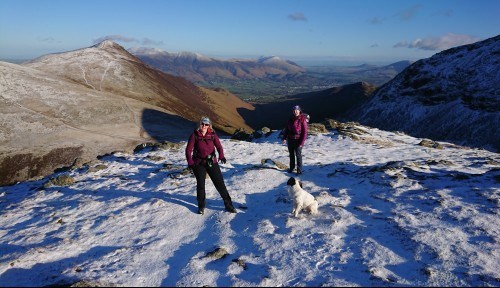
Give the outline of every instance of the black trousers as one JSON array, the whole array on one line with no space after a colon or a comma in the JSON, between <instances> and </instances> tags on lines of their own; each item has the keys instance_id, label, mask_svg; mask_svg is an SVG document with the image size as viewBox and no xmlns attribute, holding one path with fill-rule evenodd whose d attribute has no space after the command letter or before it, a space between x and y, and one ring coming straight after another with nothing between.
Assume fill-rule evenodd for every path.
<instances>
[{"instance_id":1,"label":"black trousers","mask_svg":"<svg viewBox=\"0 0 500 288\"><path fill-rule=\"evenodd\" d=\"M197 196L198 208L206 208L206 198L205 185L206 175L208 174L214 185L217 191L218 191L224 202L225 207L228 208L233 207L231 198L228 192L224 182L223 176L218 163L213 163L211 167L208 167L202 164L196 165L193 168L193 172L196 178L197 182Z\"/></svg>"},{"instance_id":2,"label":"black trousers","mask_svg":"<svg viewBox=\"0 0 500 288\"><path fill-rule=\"evenodd\" d=\"M302 147L300 147L300 140L298 139L288 139L287 141L288 145L287 143L288 148L290 161L289 166L290 170L294 170L296 162L297 162L297 169L298 171L302 171Z\"/></svg>"}]
</instances>

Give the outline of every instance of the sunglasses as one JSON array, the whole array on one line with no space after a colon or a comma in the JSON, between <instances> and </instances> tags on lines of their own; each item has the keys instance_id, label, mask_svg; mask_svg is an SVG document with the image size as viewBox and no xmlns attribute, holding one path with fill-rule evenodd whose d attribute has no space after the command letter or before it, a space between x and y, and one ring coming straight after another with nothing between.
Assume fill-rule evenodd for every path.
<instances>
[{"instance_id":1,"label":"sunglasses","mask_svg":"<svg viewBox=\"0 0 500 288\"><path fill-rule=\"evenodd\" d=\"M210 126L210 124L207 124L201 123L201 126Z\"/></svg>"}]
</instances>

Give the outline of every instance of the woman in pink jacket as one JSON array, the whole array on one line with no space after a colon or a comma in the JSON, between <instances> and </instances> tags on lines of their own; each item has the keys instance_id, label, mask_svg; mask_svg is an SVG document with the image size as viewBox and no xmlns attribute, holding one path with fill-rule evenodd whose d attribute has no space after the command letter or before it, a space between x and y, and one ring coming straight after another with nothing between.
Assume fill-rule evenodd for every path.
<instances>
[{"instance_id":1,"label":"woman in pink jacket","mask_svg":"<svg viewBox=\"0 0 500 288\"><path fill-rule=\"evenodd\" d=\"M283 131L283 135L282 140L284 144L288 140L288 147L290 162L288 173L292 173L295 168L295 164L297 163L297 174L302 174L302 149L305 143L308 131L308 127L306 117L302 114L300 106L294 106L292 109L292 115L289 119L285 128Z\"/></svg>"},{"instance_id":2,"label":"woman in pink jacket","mask_svg":"<svg viewBox=\"0 0 500 288\"><path fill-rule=\"evenodd\" d=\"M215 151L216 149L221 163L226 163L222 146L219 138L213 129L209 117L203 117L200 121L199 127L190 135L185 152L189 168L192 169L197 181L197 191L198 213L203 215L206 205L206 199L205 186L206 174L208 174L217 190L223 199L226 211L233 213L237 212L233 206L232 201L224 182L223 176L218 163Z\"/></svg>"}]
</instances>

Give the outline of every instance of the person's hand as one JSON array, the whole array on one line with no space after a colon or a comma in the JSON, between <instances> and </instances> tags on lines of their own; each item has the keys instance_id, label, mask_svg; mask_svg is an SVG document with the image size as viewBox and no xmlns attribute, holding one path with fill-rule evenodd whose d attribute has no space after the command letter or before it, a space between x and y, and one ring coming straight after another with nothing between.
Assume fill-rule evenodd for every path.
<instances>
[{"instance_id":1,"label":"person's hand","mask_svg":"<svg viewBox=\"0 0 500 288\"><path fill-rule=\"evenodd\" d=\"M224 158L220 158L219 161L220 162L224 164L226 164L227 160L226 162L226 158L222 157Z\"/></svg>"},{"instance_id":2,"label":"person's hand","mask_svg":"<svg viewBox=\"0 0 500 288\"><path fill-rule=\"evenodd\" d=\"M188 165L188 169L191 170L193 170L194 166L195 165Z\"/></svg>"}]
</instances>

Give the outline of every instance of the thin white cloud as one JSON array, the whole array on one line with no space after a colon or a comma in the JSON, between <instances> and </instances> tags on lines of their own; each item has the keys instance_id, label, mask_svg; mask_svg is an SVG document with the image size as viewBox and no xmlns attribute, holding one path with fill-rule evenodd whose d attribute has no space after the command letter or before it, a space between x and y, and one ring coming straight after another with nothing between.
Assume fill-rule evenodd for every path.
<instances>
[{"instance_id":1,"label":"thin white cloud","mask_svg":"<svg viewBox=\"0 0 500 288\"><path fill-rule=\"evenodd\" d=\"M454 47L473 43L482 40L478 38L470 35L465 35L449 33L443 36L437 37L431 37L420 39L416 39L410 42L408 41L402 41L397 43L392 47L399 48L399 47L414 48L424 50L428 50L439 51L447 49Z\"/></svg>"},{"instance_id":2,"label":"thin white cloud","mask_svg":"<svg viewBox=\"0 0 500 288\"><path fill-rule=\"evenodd\" d=\"M38 38L38 41L48 43L60 43L60 41L56 41L55 38L51 37L46 37L44 38Z\"/></svg>"},{"instance_id":3,"label":"thin white cloud","mask_svg":"<svg viewBox=\"0 0 500 288\"><path fill-rule=\"evenodd\" d=\"M401 21L408 21L412 19L422 7L422 5L415 5L396 14L397 18L398 16Z\"/></svg>"},{"instance_id":4,"label":"thin white cloud","mask_svg":"<svg viewBox=\"0 0 500 288\"><path fill-rule=\"evenodd\" d=\"M143 38L142 43L140 44L145 45L153 45L155 46L159 45L163 45L163 42L161 41L157 41L147 38Z\"/></svg>"},{"instance_id":5,"label":"thin white cloud","mask_svg":"<svg viewBox=\"0 0 500 288\"><path fill-rule=\"evenodd\" d=\"M299 12L294 12L296 13L290 14L289 13L288 18L293 21L307 21L307 19L303 13Z\"/></svg>"},{"instance_id":6,"label":"thin white cloud","mask_svg":"<svg viewBox=\"0 0 500 288\"><path fill-rule=\"evenodd\" d=\"M441 10L435 13L434 15L438 16L442 16L449 17L453 16L453 10L451 9L447 9L449 10Z\"/></svg>"},{"instance_id":7,"label":"thin white cloud","mask_svg":"<svg viewBox=\"0 0 500 288\"><path fill-rule=\"evenodd\" d=\"M383 18L376 16L374 17L370 20L371 25L372 24L381 24L384 20Z\"/></svg>"},{"instance_id":8,"label":"thin white cloud","mask_svg":"<svg viewBox=\"0 0 500 288\"><path fill-rule=\"evenodd\" d=\"M94 44L96 44L106 40L116 41L129 43L134 42L139 43L139 42L136 38L132 38L120 35L107 35L94 40Z\"/></svg>"},{"instance_id":9,"label":"thin white cloud","mask_svg":"<svg viewBox=\"0 0 500 288\"><path fill-rule=\"evenodd\" d=\"M161 41L156 41L148 38L144 38L141 40L132 37L128 37L121 35L107 35L94 40L93 43L96 44L101 42L105 40L109 40L118 42L133 43L138 43L144 45L161 45L164 43Z\"/></svg>"}]
</instances>

